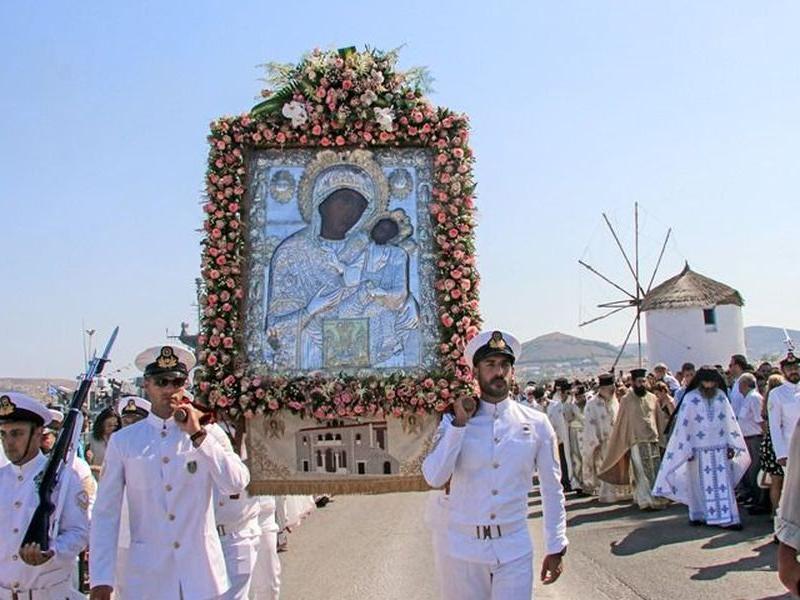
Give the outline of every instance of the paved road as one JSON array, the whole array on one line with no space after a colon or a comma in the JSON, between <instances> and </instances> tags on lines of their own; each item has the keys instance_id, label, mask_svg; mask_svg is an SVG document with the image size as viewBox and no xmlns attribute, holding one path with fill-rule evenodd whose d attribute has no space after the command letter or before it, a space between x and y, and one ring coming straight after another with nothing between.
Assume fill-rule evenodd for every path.
<instances>
[{"instance_id":1,"label":"paved road","mask_svg":"<svg viewBox=\"0 0 800 600\"><path fill-rule=\"evenodd\" d=\"M567 559L567 571L555 585L536 587L535 597L540 600L641 600L774 600L786 598L774 572L775 548L771 542L770 524L765 517L751 518L742 532L726 532L721 529L688 527L686 511L678 505L660 513L643 513L625 504L602 505L588 498L568 498L570 550ZM314 512L290 537L290 552L281 555L284 565L282 600L422 600L438 598L432 563L430 537L422 522L426 493L338 497L324 509ZM530 527L535 540L537 564L541 557L541 511L538 496L530 498Z\"/></svg>"}]
</instances>

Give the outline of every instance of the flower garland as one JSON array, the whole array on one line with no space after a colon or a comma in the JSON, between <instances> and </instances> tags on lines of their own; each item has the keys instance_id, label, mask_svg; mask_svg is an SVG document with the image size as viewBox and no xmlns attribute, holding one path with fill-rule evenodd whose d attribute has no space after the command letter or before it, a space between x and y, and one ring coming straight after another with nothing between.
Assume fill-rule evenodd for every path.
<instances>
[{"instance_id":1,"label":"flower garland","mask_svg":"<svg viewBox=\"0 0 800 600\"><path fill-rule=\"evenodd\" d=\"M211 124L206 193L201 272L204 284L200 299L202 312L196 381L199 395L234 417L285 410L319 420L372 416L424 414L447 409L454 396L472 392L471 373L461 358L466 342L479 331L480 321L474 248L473 155L469 145L468 117L431 105L424 95L426 74L423 70L396 71L397 51L314 50L297 65L270 65L271 82L282 89L262 92L266 100L244 116L220 118ZM308 375L299 377L250 375L242 345L245 236L242 207L245 196L245 149L410 147L424 147L433 151L434 167L433 187L429 209L438 254L436 289L440 324L439 369L419 377L401 373L369 377Z\"/></svg>"}]
</instances>

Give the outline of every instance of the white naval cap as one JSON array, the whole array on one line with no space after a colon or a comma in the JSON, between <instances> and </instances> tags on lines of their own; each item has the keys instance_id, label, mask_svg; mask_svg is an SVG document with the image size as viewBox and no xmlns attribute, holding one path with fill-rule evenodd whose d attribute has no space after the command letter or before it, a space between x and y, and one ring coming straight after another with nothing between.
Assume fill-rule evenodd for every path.
<instances>
[{"instance_id":1,"label":"white naval cap","mask_svg":"<svg viewBox=\"0 0 800 600\"><path fill-rule=\"evenodd\" d=\"M135 364L146 376L168 374L181 374L188 377L188 373L196 363L195 355L188 349L180 345L172 344L164 344L152 347L141 352L135 359Z\"/></svg>"},{"instance_id":2,"label":"white naval cap","mask_svg":"<svg viewBox=\"0 0 800 600\"><path fill-rule=\"evenodd\" d=\"M25 421L34 423L39 426L47 425L51 422L52 418L51 412L45 405L31 397L19 392L8 391L10 392L0 392L0 422L12 422Z\"/></svg>"},{"instance_id":3,"label":"white naval cap","mask_svg":"<svg viewBox=\"0 0 800 600\"><path fill-rule=\"evenodd\" d=\"M119 399L116 406L118 415L123 416L133 414L139 414L143 411L147 413L151 412L151 403L147 400L138 396L127 396Z\"/></svg>"},{"instance_id":4,"label":"white naval cap","mask_svg":"<svg viewBox=\"0 0 800 600\"><path fill-rule=\"evenodd\" d=\"M64 420L64 414L60 411L56 409L48 408L48 412L50 413L51 419L50 423L45 427L45 432L50 432L56 434L63 424Z\"/></svg>"},{"instance_id":5,"label":"white naval cap","mask_svg":"<svg viewBox=\"0 0 800 600\"><path fill-rule=\"evenodd\" d=\"M465 358L467 363L474 366L483 359L493 355L505 355L515 362L521 352L521 344L516 337L506 332L495 330L481 332L471 339L465 349Z\"/></svg>"}]
</instances>

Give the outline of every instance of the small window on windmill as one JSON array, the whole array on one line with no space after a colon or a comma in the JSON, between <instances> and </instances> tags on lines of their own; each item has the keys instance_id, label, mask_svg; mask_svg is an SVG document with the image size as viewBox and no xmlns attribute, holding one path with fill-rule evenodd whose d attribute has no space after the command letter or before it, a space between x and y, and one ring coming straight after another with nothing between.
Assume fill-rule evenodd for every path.
<instances>
[{"instance_id":1,"label":"small window on windmill","mask_svg":"<svg viewBox=\"0 0 800 600\"><path fill-rule=\"evenodd\" d=\"M705 328L707 332L717 332L717 323L716 312L715 308L703 309L703 316L704 320Z\"/></svg>"}]
</instances>

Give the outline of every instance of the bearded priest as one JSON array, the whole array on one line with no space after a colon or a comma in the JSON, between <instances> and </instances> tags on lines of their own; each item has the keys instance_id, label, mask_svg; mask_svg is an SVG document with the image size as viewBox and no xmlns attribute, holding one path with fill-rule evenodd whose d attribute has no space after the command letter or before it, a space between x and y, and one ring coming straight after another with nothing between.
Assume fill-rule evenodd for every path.
<instances>
[{"instance_id":1,"label":"bearded priest","mask_svg":"<svg viewBox=\"0 0 800 600\"><path fill-rule=\"evenodd\" d=\"M669 417L661 408L657 397L646 388L646 369L639 368L631 371L632 387L621 400L618 414L609 441L605 460L598 477L605 482L617 485L628 485L633 483L633 497L635 502L641 509L650 510L664 509L668 500L653 496L651 490L659 469L661 457L660 450L665 445L664 433Z\"/></svg>"},{"instance_id":2,"label":"bearded priest","mask_svg":"<svg viewBox=\"0 0 800 600\"><path fill-rule=\"evenodd\" d=\"M750 458L746 444L732 407L725 392L726 382L717 369L705 365L697 372L684 397L654 488L653 493L687 505L691 525L714 525L739 530L741 525L734 489L750 465Z\"/></svg>"}]
</instances>

